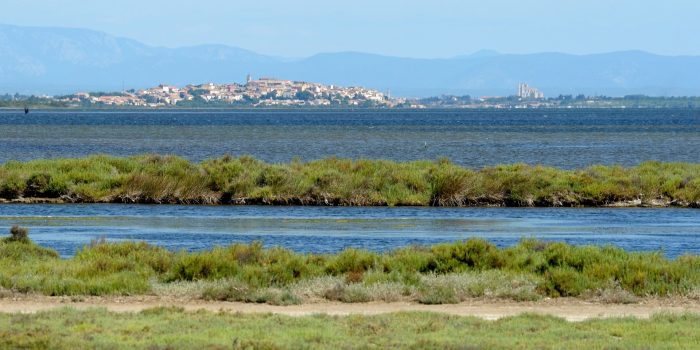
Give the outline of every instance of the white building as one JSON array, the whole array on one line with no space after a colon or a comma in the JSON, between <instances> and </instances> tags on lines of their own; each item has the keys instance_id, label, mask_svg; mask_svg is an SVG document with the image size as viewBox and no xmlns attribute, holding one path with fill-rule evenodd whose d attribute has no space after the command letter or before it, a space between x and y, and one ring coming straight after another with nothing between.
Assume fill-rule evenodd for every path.
<instances>
[{"instance_id":1,"label":"white building","mask_svg":"<svg viewBox=\"0 0 700 350\"><path fill-rule=\"evenodd\" d=\"M544 97L544 93L539 90L539 89L532 87L525 83L519 83L518 86L518 94L517 96L523 99L543 99Z\"/></svg>"}]
</instances>

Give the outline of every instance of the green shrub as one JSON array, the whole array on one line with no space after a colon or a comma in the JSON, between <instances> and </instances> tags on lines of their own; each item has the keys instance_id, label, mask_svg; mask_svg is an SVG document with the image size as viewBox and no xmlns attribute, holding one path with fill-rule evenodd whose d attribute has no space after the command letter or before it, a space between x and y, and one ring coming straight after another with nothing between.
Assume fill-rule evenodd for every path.
<instances>
[{"instance_id":1,"label":"green shrub","mask_svg":"<svg viewBox=\"0 0 700 350\"><path fill-rule=\"evenodd\" d=\"M29 238L28 235L29 231L27 228L21 227L18 225L13 225L10 230L10 235L9 240L11 241L22 242L29 242Z\"/></svg>"},{"instance_id":2,"label":"green shrub","mask_svg":"<svg viewBox=\"0 0 700 350\"><path fill-rule=\"evenodd\" d=\"M68 188L67 184L52 177L52 175L47 173L39 173L37 174L33 174L27 179L24 196L27 197L43 197L54 198L66 193Z\"/></svg>"},{"instance_id":3,"label":"green shrub","mask_svg":"<svg viewBox=\"0 0 700 350\"><path fill-rule=\"evenodd\" d=\"M591 287L590 283L585 275L579 273L574 269L570 267L556 267L548 270L544 275L545 280L542 287L547 294L554 297L559 296L567 297L570 296L578 296Z\"/></svg>"},{"instance_id":4,"label":"green shrub","mask_svg":"<svg viewBox=\"0 0 700 350\"><path fill-rule=\"evenodd\" d=\"M329 259L326 265L326 271L331 274L338 275L350 272L358 273L367 271L374 266L378 259L375 253L365 251L352 248L349 248L329 258Z\"/></svg>"},{"instance_id":5,"label":"green shrub","mask_svg":"<svg viewBox=\"0 0 700 350\"><path fill-rule=\"evenodd\" d=\"M26 187L26 183L20 179L17 175L13 173L9 174L3 174L0 171L0 198L13 199L19 198L25 191Z\"/></svg>"},{"instance_id":6,"label":"green shrub","mask_svg":"<svg viewBox=\"0 0 700 350\"><path fill-rule=\"evenodd\" d=\"M202 279L209 279L222 278L236 275L240 268L237 261L230 259L226 259L222 253L220 248L215 248L213 252L191 253L183 253L179 255L170 271L167 281L172 281L183 280L190 281Z\"/></svg>"},{"instance_id":7,"label":"green shrub","mask_svg":"<svg viewBox=\"0 0 700 350\"><path fill-rule=\"evenodd\" d=\"M469 269L481 270L492 268L499 268L505 265L504 258L496 246L482 239L471 239L467 241L435 245L431 248L434 256L433 261L428 265L431 271L442 273L463 271Z\"/></svg>"}]
</instances>

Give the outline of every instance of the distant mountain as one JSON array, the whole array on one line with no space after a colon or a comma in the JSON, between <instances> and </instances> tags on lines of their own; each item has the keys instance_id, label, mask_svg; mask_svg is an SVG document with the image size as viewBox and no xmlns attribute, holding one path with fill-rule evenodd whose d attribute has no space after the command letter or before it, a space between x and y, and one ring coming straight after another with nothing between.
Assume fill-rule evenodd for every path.
<instances>
[{"instance_id":1,"label":"distant mountain","mask_svg":"<svg viewBox=\"0 0 700 350\"><path fill-rule=\"evenodd\" d=\"M110 91L153 86L162 83L181 85L204 82L241 82L248 74L347 86L358 85L406 96L424 96L444 94L507 95L514 93L518 82L525 82L542 90L549 96L561 94L601 94L615 96L630 94L669 95L700 95L700 56L661 56L638 51L619 52L589 55L573 55L557 53L543 53L522 55L504 54L493 51L481 51L474 54L443 59L420 59L393 57L355 52L325 53L301 59L293 59L268 56L238 48L220 45L205 45L170 49L145 45L136 41L89 30L77 29L25 27L0 25L0 93L39 93L56 94L90 90Z\"/></svg>"}]
</instances>

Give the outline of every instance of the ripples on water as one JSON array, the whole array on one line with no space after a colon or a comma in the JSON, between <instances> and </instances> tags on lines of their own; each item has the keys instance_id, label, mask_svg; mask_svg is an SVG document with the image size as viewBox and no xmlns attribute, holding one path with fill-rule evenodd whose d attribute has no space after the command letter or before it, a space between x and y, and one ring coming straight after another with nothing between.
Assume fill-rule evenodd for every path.
<instances>
[{"instance_id":1,"label":"ripples on water","mask_svg":"<svg viewBox=\"0 0 700 350\"><path fill-rule=\"evenodd\" d=\"M565 241L572 244L612 244L633 251L662 251L671 257L686 253L700 254L700 215L694 209L591 208L587 209L555 208L416 208L218 206L121 205L105 204L71 205L0 205L0 228L18 224L31 228L30 237L40 244L55 248L64 256L69 256L92 239L106 237L109 241L130 240L143 240L175 250L192 250L209 249L213 246L260 240L268 246L282 246L301 252L334 252L350 247L384 251L412 244L426 245L475 237L483 237L501 246L512 245L524 237L534 237L547 240Z\"/></svg>"},{"instance_id":2,"label":"ripples on water","mask_svg":"<svg viewBox=\"0 0 700 350\"><path fill-rule=\"evenodd\" d=\"M238 155L247 154L271 162L287 162L296 156L307 161L332 156L355 158L377 158L399 160L434 159L444 156L463 166L478 167L496 164L521 162L569 168L582 167L593 164L614 164L633 165L646 160L697 162L700 145L700 110L642 109L586 110L520 110L336 111L332 110L258 111L33 111L26 116L16 111L0 111L0 161L61 157L74 157L97 153L128 155L147 153L177 154L196 161L226 154Z\"/></svg>"}]
</instances>

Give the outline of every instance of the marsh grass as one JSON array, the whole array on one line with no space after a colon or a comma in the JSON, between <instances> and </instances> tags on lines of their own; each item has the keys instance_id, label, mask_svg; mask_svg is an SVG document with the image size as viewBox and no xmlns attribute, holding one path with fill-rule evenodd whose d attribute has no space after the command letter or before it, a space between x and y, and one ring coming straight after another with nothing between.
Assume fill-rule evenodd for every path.
<instances>
[{"instance_id":1,"label":"marsh grass","mask_svg":"<svg viewBox=\"0 0 700 350\"><path fill-rule=\"evenodd\" d=\"M439 274L429 274L421 276L422 282L415 299L422 303L431 304L439 304L458 303L467 299L484 297L510 299L520 301L528 301L540 299L542 295L536 292L540 279L532 275L507 273L499 270L488 270L478 273L472 272L468 273Z\"/></svg>"},{"instance_id":2,"label":"marsh grass","mask_svg":"<svg viewBox=\"0 0 700 350\"><path fill-rule=\"evenodd\" d=\"M632 293L624 289L617 283L611 281L610 285L601 289L593 290L582 293L582 296L586 299L604 303L617 304L630 304L638 302L640 298ZM691 291L685 295L690 299L693 299L694 292Z\"/></svg>"},{"instance_id":3,"label":"marsh grass","mask_svg":"<svg viewBox=\"0 0 700 350\"><path fill-rule=\"evenodd\" d=\"M600 206L624 203L638 205L668 205L700 207L700 164L647 162L634 167L606 166L597 165L582 169L568 170L522 164L500 165L476 170L459 167L448 160L400 162L360 159L356 160L331 158L306 162L295 160L286 164L269 164L247 156L236 157L226 156L196 164L175 156L147 155L124 158L97 155L76 159L35 160L26 162L10 161L0 165L0 198L8 200L25 200L35 198L56 198L63 201L82 202L176 203L197 204L360 205L473 206L484 205L507 206Z\"/></svg>"},{"instance_id":4,"label":"marsh grass","mask_svg":"<svg viewBox=\"0 0 700 350\"><path fill-rule=\"evenodd\" d=\"M636 297L659 296L693 296L700 290L700 257L688 255L669 260L660 253L632 253L610 246L576 246L525 239L515 246L500 248L482 239L440 244L428 247L414 246L383 253L347 249L336 254L299 254L283 248L264 248L261 243L239 244L198 252L173 252L142 242L118 242L95 241L82 249L72 258L61 260L56 252L36 245L29 238L17 240L11 236L0 240L0 287L18 293L39 293L49 295L123 295L174 292L209 299L283 304L296 303L309 299L325 299L353 302L377 300L415 300L427 303L452 303L476 297L503 298L518 300L532 300L545 296L555 297L567 296L626 301Z\"/></svg>"},{"instance_id":5,"label":"marsh grass","mask_svg":"<svg viewBox=\"0 0 700 350\"><path fill-rule=\"evenodd\" d=\"M373 348L444 349L687 349L700 346L700 333L696 331L700 316L691 314L657 314L648 319L623 318L597 319L572 323L555 317L529 314L489 321L471 317L462 317L431 313L407 312L369 316L358 315L346 316L287 316L268 314L248 314L198 311L189 313L178 307L160 307L136 313L114 313L103 309L77 310L66 308L32 314L0 314L0 348L17 349L80 349L84 348L135 349L278 349L301 348L328 349Z\"/></svg>"},{"instance_id":6,"label":"marsh grass","mask_svg":"<svg viewBox=\"0 0 700 350\"><path fill-rule=\"evenodd\" d=\"M236 280L227 279L225 280L219 280L208 284L203 290L201 295L203 299L209 300L263 303L275 305L288 305L301 304L303 300L298 296L289 291L289 289L284 289L272 287L264 288L255 288L244 282Z\"/></svg>"}]
</instances>

